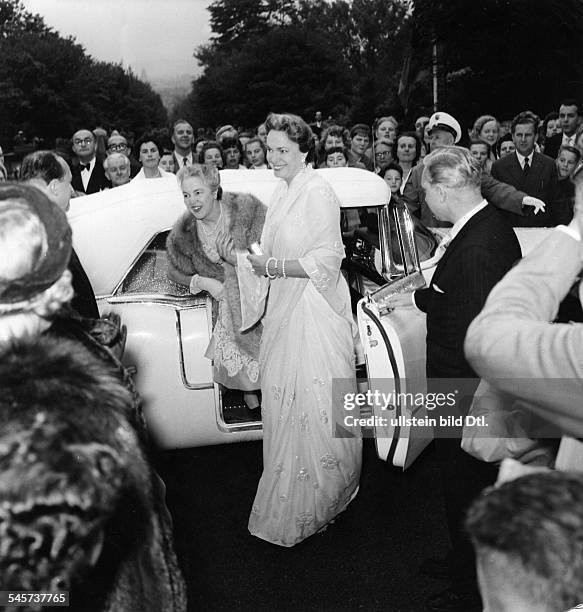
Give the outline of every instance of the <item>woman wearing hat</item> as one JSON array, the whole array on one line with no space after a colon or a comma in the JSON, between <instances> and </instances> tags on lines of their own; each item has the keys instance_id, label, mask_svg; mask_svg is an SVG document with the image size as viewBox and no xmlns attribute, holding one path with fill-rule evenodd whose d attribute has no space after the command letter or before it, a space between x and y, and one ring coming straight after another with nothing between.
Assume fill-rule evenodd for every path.
<instances>
[{"instance_id":1,"label":"woman wearing hat","mask_svg":"<svg viewBox=\"0 0 583 612\"><path fill-rule=\"evenodd\" d=\"M71 275L67 268L71 251L71 231L65 215L43 191L29 185L0 184L0 422L0 532L3 538L0 559L0 590L69 591L71 607L91 611L137 610L182 612L186 608L184 587L172 545L171 532L158 478L148 464L145 436L131 388L122 383L121 364L75 320L65 317L62 309L72 296Z\"/></svg>"}]
</instances>

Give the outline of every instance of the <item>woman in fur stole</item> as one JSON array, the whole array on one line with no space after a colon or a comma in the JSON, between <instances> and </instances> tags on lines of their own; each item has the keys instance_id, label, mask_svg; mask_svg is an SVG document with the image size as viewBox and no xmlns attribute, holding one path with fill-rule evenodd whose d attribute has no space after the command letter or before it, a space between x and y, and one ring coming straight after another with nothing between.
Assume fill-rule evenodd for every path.
<instances>
[{"instance_id":1,"label":"woman in fur stole","mask_svg":"<svg viewBox=\"0 0 583 612\"><path fill-rule=\"evenodd\" d=\"M215 309L213 337L205 355L213 360L214 380L227 388L243 390L246 404L252 409L258 407L259 402L256 391L260 386L258 356L261 331L259 325L241 334L241 312L239 288L235 266L236 262L235 249L245 251L252 244L260 239L265 217L265 206L252 195L221 193L219 172L215 166L194 164L183 168L178 172L177 177L182 189L187 211L177 222L168 237L167 246L169 262L169 276L173 281L189 286L192 294L205 290L218 302L218 313Z\"/></svg>"},{"instance_id":2,"label":"woman in fur stole","mask_svg":"<svg viewBox=\"0 0 583 612\"><path fill-rule=\"evenodd\" d=\"M136 406L136 395L123 376L120 361L73 320L60 316L73 293L68 265L71 252L71 231L64 213L40 190L26 185L0 184L0 423L0 590L69 591L71 608L82 611L185 612L185 588L173 548L169 516L165 506L161 482L147 460L146 436Z\"/></svg>"}]
</instances>

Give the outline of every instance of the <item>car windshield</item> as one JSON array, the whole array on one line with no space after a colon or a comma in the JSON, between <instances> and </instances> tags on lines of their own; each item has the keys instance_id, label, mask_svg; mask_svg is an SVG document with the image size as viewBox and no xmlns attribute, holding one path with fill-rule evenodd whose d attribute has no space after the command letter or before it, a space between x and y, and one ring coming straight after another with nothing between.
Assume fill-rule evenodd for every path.
<instances>
[{"instance_id":1,"label":"car windshield","mask_svg":"<svg viewBox=\"0 0 583 612\"><path fill-rule=\"evenodd\" d=\"M167 275L168 261L166 247L166 241L169 231L165 231L156 235L129 271L116 295L144 293L149 294L158 294L176 296L190 295L188 287L179 285L169 280Z\"/></svg>"}]
</instances>

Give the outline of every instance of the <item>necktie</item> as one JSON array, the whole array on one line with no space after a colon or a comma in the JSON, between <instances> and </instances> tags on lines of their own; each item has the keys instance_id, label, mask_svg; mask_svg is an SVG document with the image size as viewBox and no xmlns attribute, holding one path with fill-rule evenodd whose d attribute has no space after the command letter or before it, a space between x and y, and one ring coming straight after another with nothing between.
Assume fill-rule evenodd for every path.
<instances>
[{"instance_id":1,"label":"necktie","mask_svg":"<svg viewBox=\"0 0 583 612\"><path fill-rule=\"evenodd\" d=\"M529 158L525 158L523 169L523 174L526 176L528 173L530 169L530 165L528 159Z\"/></svg>"},{"instance_id":2,"label":"necktie","mask_svg":"<svg viewBox=\"0 0 583 612\"><path fill-rule=\"evenodd\" d=\"M183 166L187 166L188 162L188 158L186 157L184 157L183 160Z\"/></svg>"},{"instance_id":3,"label":"necktie","mask_svg":"<svg viewBox=\"0 0 583 612\"><path fill-rule=\"evenodd\" d=\"M90 169L90 164L84 164L80 163L79 166L81 171L85 170L89 171Z\"/></svg>"}]
</instances>

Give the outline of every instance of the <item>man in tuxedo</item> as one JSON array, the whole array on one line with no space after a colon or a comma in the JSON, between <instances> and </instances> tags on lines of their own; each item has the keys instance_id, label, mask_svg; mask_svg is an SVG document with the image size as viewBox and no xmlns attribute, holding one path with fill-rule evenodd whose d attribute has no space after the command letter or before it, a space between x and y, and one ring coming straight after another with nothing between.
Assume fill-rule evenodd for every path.
<instances>
[{"instance_id":1,"label":"man in tuxedo","mask_svg":"<svg viewBox=\"0 0 583 612\"><path fill-rule=\"evenodd\" d=\"M550 157L557 158L559 150L562 145L575 146L576 134L581 118L581 113L579 103L574 99L569 98L562 101L559 110L559 118L562 130L562 134L557 134L548 139L545 143L545 154Z\"/></svg>"},{"instance_id":2,"label":"man in tuxedo","mask_svg":"<svg viewBox=\"0 0 583 612\"><path fill-rule=\"evenodd\" d=\"M174 145L174 150L173 154L175 173L181 168L186 165L191 165L197 162L193 155L192 147L194 139L193 129L189 122L183 119L179 119L173 123L171 140Z\"/></svg>"},{"instance_id":3,"label":"man in tuxedo","mask_svg":"<svg viewBox=\"0 0 583 612\"><path fill-rule=\"evenodd\" d=\"M72 148L77 158L73 163L71 170L72 176L72 185L74 190L80 194L91 194L96 193L108 187L108 182L102 164L96 157L96 140L94 134L90 131L86 129L81 129L74 133L72 140Z\"/></svg>"},{"instance_id":4,"label":"man in tuxedo","mask_svg":"<svg viewBox=\"0 0 583 612\"><path fill-rule=\"evenodd\" d=\"M429 391L449 393L461 387L456 414L465 416L479 379L464 355L463 344L468 326L480 311L491 289L522 255L515 233L499 211L484 199L481 192L481 168L466 148L442 146L424 159L422 181L427 204L437 219L453 224L450 234L440 246L444 254L437 264L430 287L413 292L413 304L427 314L426 369ZM472 501L487 486L495 482L497 469L495 465L479 461L462 450L460 445L461 427L458 431L449 427L435 430L435 446L440 467L447 522L452 547L445 560L423 565L424 573L445 574L451 581L451 587L428 598L427 607L431 610L456 610L467 612L482 610L477 584L472 546L463 529L464 514ZM390 306L397 307L411 306L411 294L391 298Z\"/></svg>"},{"instance_id":5,"label":"man in tuxedo","mask_svg":"<svg viewBox=\"0 0 583 612\"><path fill-rule=\"evenodd\" d=\"M570 216L569 206L559 207L559 195L558 176L556 166L552 159L535 151L535 140L538 129L539 119L535 114L529 111L525 111L516 116L513 120L511 126L512 138L516 148L514 153L496 160L492 166L491 173L493 178L511 185L533 197L543 200L546 204L546 209L536 215L532 213L520 215L510 211L504 211L505 216L513 226L526 227L550 227L569 220Z\"/></svg>"},{"instance_id":6,"label":"man in tuxedo","mask_svg":"<svg viewBox=\"0 0 583 612\"><path fill-rule=\"evenodd\" d=\"M578 280L583 262L583 166L572 178L576 188L575 199L575 215L569 226L559 226L518 264L493 290L482 311L469 328L465 344L466 357L478 373L489 380L496 387L525 401L528 408L567 434L579 438L583 438L583 412L581 408L581 394L583 387L583 323L558 324L553 322L561 302ZM527 379L529 384L516 385L516 381ZM579 284L579 299L583 297L582 288Z\"/></svg>"},{"instance_id":7,"label":"man in tuxedo","mask_svg":"<svg viewBox=\"0 0 583 612\"><path fill-rule=\"evenodd\" d=\"M482 173L481 180L481 193L488 202L499 208L511 211L518 215L529 214L531 210L536 216L545 206L544 202L493 178L489 174ZM423 164L418 164L413 169L403 191L402 198L407 205L411 213L416 215L426 227L432 227L447 226L447 223L438 221L426 203L425 194L422 184ZM462 132L460 124L452 115L441 111L433 114L430 119L428 127L432 152L444 146L451 146L460 141Z\"/></svg>"},{"instance_id":8,"label":"man in tuxedo","mask_svg":"<svg viewBox=\"0 0 583 612\"><path fill-rule=\"evenodd\" d=\"M27 155L23 160L20 173L21 180L36 183L50 193L55 202L64 212L68 212L72 190L72 174L65 160L54 152L45 150L40 150ZM100 318L93 289L78 257L73 248L68 267L72 274L72 283L75 294L71 304L74 310L83 317L87 318L96 319Z\"/></svg>"}]
</instances>

